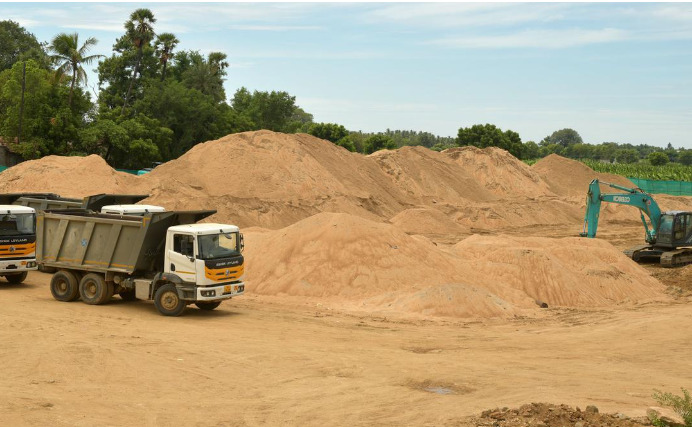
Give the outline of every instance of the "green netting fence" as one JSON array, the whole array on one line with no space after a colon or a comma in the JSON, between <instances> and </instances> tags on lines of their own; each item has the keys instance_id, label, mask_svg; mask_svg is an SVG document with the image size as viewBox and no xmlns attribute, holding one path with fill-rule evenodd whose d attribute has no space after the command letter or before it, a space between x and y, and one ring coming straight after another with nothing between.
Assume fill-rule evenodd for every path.
<instances>
[{"instance_id":1,"label":"green netting fence","mask_svg":"<svg viewBox=\"0 0 692 427\"><path fill-rule=\"evenodd\" d=\"M655 194L667 194L679 196L692 196L692 182L688 181L666 181L652 180L633 178L627 178L631 181L645 192Z\"/></svg>"}]
</instances>

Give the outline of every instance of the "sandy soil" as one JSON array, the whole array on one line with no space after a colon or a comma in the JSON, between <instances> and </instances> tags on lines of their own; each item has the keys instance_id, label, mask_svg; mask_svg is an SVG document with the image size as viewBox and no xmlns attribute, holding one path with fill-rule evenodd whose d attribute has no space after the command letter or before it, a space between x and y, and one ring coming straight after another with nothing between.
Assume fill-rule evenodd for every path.
<instances>
[{"instance_id":1,"label":"sandy soil","mask_svg":"<svg viewBox=\"0 0 692 427\"><path fill-rule=\"evenodd\" d=\"M468 417L493 407L516 407L529 402L567 403L578 406L596 405L600 410L641 417L654 402L651 396L653 388L675 391L692 383L689 360L692 302L685 298L672 302L604 310L547 309L543 319L515 319L510 321L400 320L347 314L319 305L292 305L277 297L244 296L223 304L215 313L189 308L183 318L160 317L150 302L124 302L116 298L104 306L57 302L50 296L48 274L32 273L24 285L0 285L4 305L0 313L0 364L4 371L0 381L0 417L5 425L90 426L94 425L219 426L272 424L313 425L474 425Z\"/></svg>"}]
</instances>

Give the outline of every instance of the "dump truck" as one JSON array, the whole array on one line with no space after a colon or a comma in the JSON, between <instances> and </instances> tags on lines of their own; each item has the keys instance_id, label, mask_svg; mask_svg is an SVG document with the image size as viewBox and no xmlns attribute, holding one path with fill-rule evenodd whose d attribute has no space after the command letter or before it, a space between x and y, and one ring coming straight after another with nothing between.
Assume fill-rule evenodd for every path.
<instances>
[{"instance_id":1,"label":"dump truck","mask_svg":"<svg viewBox=\"0 0 692 427\"><path fill-rule=\"evenodd\" d=\"M8 205L2 204L0 208L0 273L9 283L20 284L26 279L28 271L38 269L35 257L36 236L35 231L35 209L26 206Z\"/></svg>"},{"instance_id":2,"label":"dump truck","mask_svg":"<svg viewBox=\"0 0 692 427\"><path fill-rule=\"evenodd\" d=\"M146 212L136 215L124 213L105 213L84 209L48 210L37 213L37 263L57 270L51 279L50 287L53 297L59 301L72 301L80 298L84 303L96 305L105 303L116 293L126 300L153 300L156 308L163 316L179 316L188 304L193 304L204 310L213 310L224 300L243 294L245 289L244 278L243 237L237 226L224 224L196 223L217 211L167 211Z\"/></svg>"}]
</instances>

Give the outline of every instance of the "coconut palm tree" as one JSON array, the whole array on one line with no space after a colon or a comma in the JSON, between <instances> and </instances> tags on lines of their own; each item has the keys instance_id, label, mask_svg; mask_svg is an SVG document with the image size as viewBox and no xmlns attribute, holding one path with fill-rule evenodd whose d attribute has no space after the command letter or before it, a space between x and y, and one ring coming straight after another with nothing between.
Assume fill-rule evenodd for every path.
<instances>
[{"instance_id":1,"label":"coconut palm tree","mask_svg":"<svg viewBox=\"0 0 692 427\"><path fill-rule=\"evenodd\" d=\"M178 45L179 41L174 34L170 33L163 33L158 35L155 44L155 48L159 57L160 61L163 65L163 69L161 79L162 82L165 79L167 63L173 55L172 56L173 49Z\"/></svg>"},{"instance_id":2,"label":"coconut palm tree","mask_svg":"<svg viewBox=\"0 0 692 427\"><path fill-rule=\"evenodd\" d=\"M136 10L130 15L130 19L125 24L125 28L127 32L127 36L137 50L137 62L133 74L124 102L121 112L121 116L124 113L133 85L138 73L141 62L143 47L149 43L155 35L153 25L156 21L151 10L145 8L141 8Z\"/></svg>"},{"instance_id":3,"label":"coconut palm tree","mask_svg":"<svg viewBox=\"0 0 692 427\"><path fill-rule=\"evenodd\" d=\"M75 85L87 81L87 76L82 64L89 65L95 60L104 55L86 55L91 48L97 44L97 39L93 37L88 38L80 48L79 43L79 37L78 33L69 34L65 33L60 33L54 37L48 49L54 54L50 56L57 66L56 74L59 79L67 74L71 74L71 83L68 104L71 108L71 104Z\"/></svg>"},{"instance_id":4,"label":"coconut palm tree","mask_svg":"<svg viewBox=\"0 0 692 427\"><path fill-rule=\"evenodd\" d=\"M225 76L225 70L230 64L226 61L227 57L226 53L218 52L210 52L208 56L208 62L214 75Z\"/></svg>"}]
</instances>

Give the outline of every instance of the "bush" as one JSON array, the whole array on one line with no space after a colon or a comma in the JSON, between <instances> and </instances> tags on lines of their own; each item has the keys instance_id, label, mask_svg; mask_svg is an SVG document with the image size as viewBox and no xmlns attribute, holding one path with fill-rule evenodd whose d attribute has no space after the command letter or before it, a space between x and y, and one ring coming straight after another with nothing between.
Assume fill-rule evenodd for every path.
<instances>
[{"instance_id":1,"label":"bush","mask_svg":"<svg viewBox=\"0 0 692 427\"><path fill-rule=\"evenodd\" d=\"M665 153L661 152L653 152L648 155L648 159L651 164L655 166L659 166L667 164L669 162L669 158L668 157Z\"/></svg>"},{"instance_id":2,"label":"bush","mask_svg":"<svg viewBox=\"0 0 692 427\"><path fill-rule=\"evenodd\" d=\"M683 396L678 396L668 392L664 393L659 390L654 389L653 397L660 405L671 407L675 413L679 415L683 420L686 427L692 427L692 400L689 391L683 388L681 388ZM660 421L659 419L654 421Z\"/></svg>"}]
</instances>

